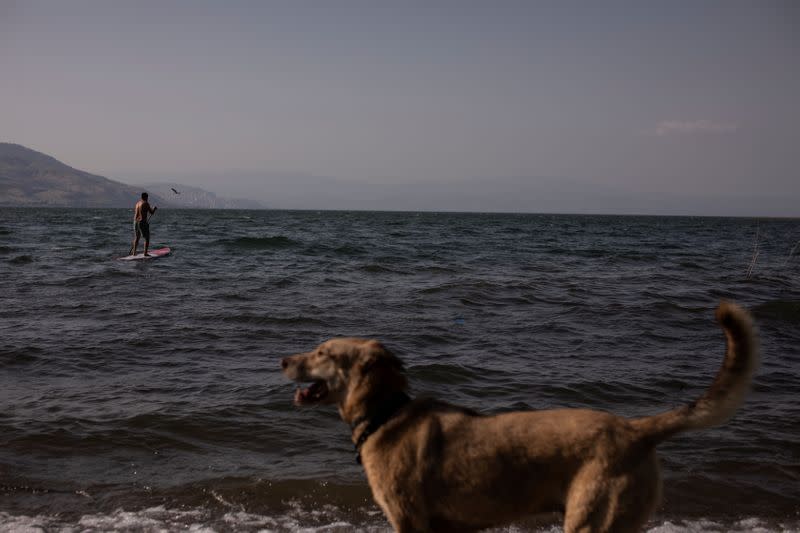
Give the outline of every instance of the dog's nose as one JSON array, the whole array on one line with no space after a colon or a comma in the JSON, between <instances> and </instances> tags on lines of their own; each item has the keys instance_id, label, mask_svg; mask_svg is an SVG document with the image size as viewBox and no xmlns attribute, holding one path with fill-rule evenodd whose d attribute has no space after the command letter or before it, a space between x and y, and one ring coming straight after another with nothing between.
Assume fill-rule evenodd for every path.
<instances>
[{"instance_id":1,"label":"dog's nose","mask_svg":"<svg viewBox=\"0 0 800 533\"><path fill-rule=\"evenodd\" d=\"M283 358L281 361L281 366L284 370L288 367L289 363L289 359L287 358Z\"/></svg>"}]
</instances>

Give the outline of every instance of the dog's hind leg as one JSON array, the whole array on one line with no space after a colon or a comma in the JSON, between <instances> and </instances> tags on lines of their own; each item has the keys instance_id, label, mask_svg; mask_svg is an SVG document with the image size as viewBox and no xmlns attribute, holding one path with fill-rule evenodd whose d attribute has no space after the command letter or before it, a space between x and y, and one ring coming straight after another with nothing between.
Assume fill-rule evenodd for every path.
<instances>
[{"instance_id":1,"label":"dog's hind leg","mask_svg":"<svg viewBox=\"0 0 800 533\"><path fill-rule=\"evenodd\" d=\"M590 492L584 492L581 496L573 498L567 503L566 510L564 517L564 533L599 533L609 531L604 526L604 519L606 515L606 508L608 505L608 495L600 491L593 491L591 487L587 487Z\"/></svg>"},{"instance_id":2,"label":"dog's hind leg","mask_svg":"<svg viewBox=\"0 0 800 533\"><path fill-rule=\"evenodd\" d=\"M418 516L415 516L411 514L402 512L386 512L385 508L385 512L394 530L398 533L434 533L427 521Z\"/></svg>"},{"instance_id":3,"label":"dog's hind leg","mask_svg":"<svg viewBox=\"0 0 800 533\"><path fill-rule=\"evenodd\" d=\"M564 522L564 533L634 533L640 531L659 500L661 486L657 462L654 454L649 454L640 464L622 474L611 475L603 469L591 466L586 468L575 477L567 498Z\"/></svg>"},{"instance_id":4,"label":"dog's hind leg","mask_svg":"<svg viewBox=\"0 0 800 533\"><path fill-rule=\"evenodd\" d=\"M564 533L593 533L603 531L603 522L609 502L606 483L606 474L598 464L589 464L574 476L565 501L564 528Z\"/></svg>"},{"instance_id":5,"label":"dog's hind leg","mask_svg":"<svg viewBox=\"0 0 800 533\"><path fill-rule=\"evenodd\" d=\"M660 471L655 453L651 451L641 462L637 467L622 477L611 482L614 489L613 499L616 503L609 510L613 512L613 516L608 517L608 531L617 532L637 532L642 530L648 518L655 510L661 497L661 486Z\"/></svg>"}]
</instances>

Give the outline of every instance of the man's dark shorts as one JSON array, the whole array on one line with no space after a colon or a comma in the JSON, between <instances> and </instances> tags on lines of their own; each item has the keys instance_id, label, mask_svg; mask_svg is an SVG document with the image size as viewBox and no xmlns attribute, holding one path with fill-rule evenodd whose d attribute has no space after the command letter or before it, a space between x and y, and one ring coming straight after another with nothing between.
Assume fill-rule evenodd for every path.
<instances>
[{"instance_id":1,"label":"man's dark shorts","mask_svg":"<svg viewBox=\"0 0 800 533\"><path fill-rule=\"evenodd\" d=\"M150 239L149 223L144 221L138 221L134 223L134 228L135 234L137 238L143 236L148 242Z\"/></svg>"}]
</instances>

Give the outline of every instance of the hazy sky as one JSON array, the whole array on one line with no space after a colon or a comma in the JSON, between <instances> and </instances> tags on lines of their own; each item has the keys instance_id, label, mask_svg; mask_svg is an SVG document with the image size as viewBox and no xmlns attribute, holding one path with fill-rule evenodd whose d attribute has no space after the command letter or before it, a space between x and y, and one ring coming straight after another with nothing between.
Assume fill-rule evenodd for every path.
<instances>
[{"instance_id":1,"label":"hazy sky","mask_svg":"<svg viewBox=\"0 0 800 533\"><path fill-rule=\"evenodd\" d=\"M437 1L152 1L0 0L0 140L19 143L52 155L70 165L126 182L171 181L201 186L223 194L261 199L273 207L631 212L800 215L800 177L798 173L800 99L800 2L738 1L583 2Z\"/></svg>"}]
</instances>

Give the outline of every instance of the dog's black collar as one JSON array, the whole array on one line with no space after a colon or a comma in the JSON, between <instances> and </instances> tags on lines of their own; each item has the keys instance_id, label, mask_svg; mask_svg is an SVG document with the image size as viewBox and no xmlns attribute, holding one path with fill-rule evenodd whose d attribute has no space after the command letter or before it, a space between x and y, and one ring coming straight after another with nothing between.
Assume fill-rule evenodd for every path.
<instances>
[{"instance_id":1,"label":"dog's black collar","mask_svg":"<svg viewBox=\"0 0 800 533\"><path fill-rule=\"evenodd\" d=\"M354 432L362 423L367 422L366 427L356 440L354 446L356 454L356 463L362 464L360 449L369 437L396 414L403 407L412 400L405 392L400 391L392 395L379 405L377 410L370 415L365 415L358 418L351 423L351 428Z\"/></svg>"}]
</instances>

